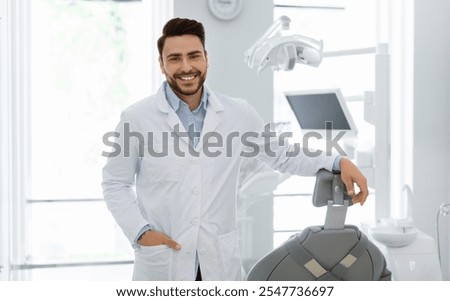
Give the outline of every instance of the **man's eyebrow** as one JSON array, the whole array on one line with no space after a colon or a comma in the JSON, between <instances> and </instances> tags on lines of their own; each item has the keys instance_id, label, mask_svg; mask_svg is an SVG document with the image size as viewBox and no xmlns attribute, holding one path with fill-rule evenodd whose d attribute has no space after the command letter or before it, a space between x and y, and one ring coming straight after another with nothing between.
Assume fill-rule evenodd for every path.
<instances>
[{"instance_id":1,"label":"man's eyebrow","mask_svg":"<svg viewBox=\"0 0 450 301\"><path fill-rule=\"evenodd\" d=\"M168 58L173 57L179 57L183 55L180 53L172 53L170 55L169 53L166 57Z\"/></svg>"},{"instance_id":2,"label":"man's eyebrow","mask_svg":"<svg viewBox=\"0 0 450 301\"><path fill-rule=\"evenodd\" d=\"M167 58L174 57L180 57L183 55L180 53L171 53L166 56ZM195 51L188 52L187 55L200 54L203 52L199 50L193 50Z\"/></svg>"},{"instance_id":3,"label":"man's eyebrow","mask_svg":"<svg viewBox=\"0 0 450 301\"><path fill-rule=\"evenodd\" d=\"M194 50L196 51L192 51L188 53L188 55L199 54L200 54L203 52L199 50Z\"/></svg>"}]
</instances>

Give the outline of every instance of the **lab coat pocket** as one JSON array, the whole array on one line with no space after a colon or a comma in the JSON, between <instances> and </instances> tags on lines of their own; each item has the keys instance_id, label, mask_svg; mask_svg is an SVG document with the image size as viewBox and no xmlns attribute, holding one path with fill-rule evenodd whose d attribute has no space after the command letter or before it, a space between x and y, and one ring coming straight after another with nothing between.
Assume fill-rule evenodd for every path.
<instances>
[{"instance_id":1,"label":"lab coat pocket","mask_svg":"<svg viewBox=\"0 0 450 301\"><path fill-rule=\"evenodd\" d=\"M133 274L133 281L164 281L171 280L172 260L173 250L165 245L161 245L157 246L139 246L135 251L135 258Z\"/></svg>"},{"instance_id":2,"label":"lab coat pocket","mask_svg":"<svg viewBox=\"0 0 450 301\"><path fill-rule=\"evenodd\" d=\"M239 248L239 242L238 231L234 229L234 231L218 236L219 247L222 263L222 267L225 274L225 280L242 280L241 269L240 255Z\"/></svg>"}]
</instances>

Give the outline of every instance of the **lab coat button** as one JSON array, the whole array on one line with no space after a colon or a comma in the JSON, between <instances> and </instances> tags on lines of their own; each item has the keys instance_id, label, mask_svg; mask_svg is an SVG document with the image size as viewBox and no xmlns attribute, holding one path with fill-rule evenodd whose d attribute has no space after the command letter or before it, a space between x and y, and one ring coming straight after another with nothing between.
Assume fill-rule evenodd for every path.
<instances>
[{"instance_id":1,"label":"lab coat button","mask_svg":"<svg viewBox=\"0 0 450 301\"><path fill-rule=\"evenodd\" d=\"M197 219L193 219L191 222L192 225L197 225L198 224L198 220Z\"/></svg>"},{"instance_id":2,"label":"lab coat button","mask_svg":"<svg viewBox=\"0 0 450 301\"><path fill-rule=\"evenodd\" d=\"M199 194L200 191L198 187L194 187L196 188L193 188L192 192L195 194Z\"/></svg>"},{"instance_id":3,"label":"lab coat button","mask_svg":"<svg viewBox=\"0 0 450 301\"><path fill-rule=\"evenodd\" d=\"M193 160L192 158L192 162L194 165L198 165L199 163L199 159L198 158L194 158Z\"/></svg>"}]
</instances>

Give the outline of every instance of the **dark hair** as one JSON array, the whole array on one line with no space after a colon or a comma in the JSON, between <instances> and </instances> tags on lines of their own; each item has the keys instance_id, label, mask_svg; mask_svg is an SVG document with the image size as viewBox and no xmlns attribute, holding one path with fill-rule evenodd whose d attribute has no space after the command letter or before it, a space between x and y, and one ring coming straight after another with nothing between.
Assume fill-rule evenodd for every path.
<instances>
[{"instance_id":1,"label":"dark hair","mask_svg":"<svg viewBox=\"0 0 450 301\"><path fill-rule=\"evenodd\" d=\"M162 31L162 36L158 39L157 44L159 55L162 56L162 51L167 37L179 36L188 34L198 36L204 48L205 48L205 33L203 25L199 21L183 18L173 18L166 23Z\"/></svg>"}]
</instances>

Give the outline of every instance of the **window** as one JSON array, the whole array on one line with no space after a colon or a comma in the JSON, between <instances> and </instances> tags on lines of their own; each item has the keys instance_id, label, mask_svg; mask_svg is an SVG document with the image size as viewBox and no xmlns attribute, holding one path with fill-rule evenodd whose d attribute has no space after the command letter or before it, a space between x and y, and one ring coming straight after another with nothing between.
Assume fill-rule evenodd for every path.
<instances>
[{"instance_id":1,"label":"window","mask_svg":"<svg viewBox=\"0 0 450 301\"><path fill-rule=\"evenodd\" d=\"M156 90L155 82L161 82L157 63L156 36L170 12L170 1L151 1L41 0L37 1L20 1L27 8L31 17L29 39L29 60L28 111L30 123L25 129L28 140L24 150L26 161L25 183L26 197L23 221L24 229L20 236L15 238L23 252L14 268L13 279L42 280L127 280L131 279L132 248L107 210L102 198L101 185L101 170L106 160L100 155L105 149L102 140L103 134L114 129L121 112L125 107Z\"/></svg>"},{"instance_id":2,"label":"window","mask_svg":"<svg viewBox=\"0 0 450 301\"><path fill-rule=\"evenodd\" d=\"M277 0L274 12L274 19L286 14L291 19L290 34L298 34L324 41L324 52L375 47L376 41L376 12L374 0L357 1L353 0L341 1L287 1ZM292 72L274 72L274 122L289 124L289 130L293 133L294 139L298 139L301 135L299 126L282 92L288 91L321 89L340 88L345 97L352 96L362 96L365 91L373 91L375 82L375 67L373 54L357 55L325 58L318 68L298 64ZM324 224L326 208L314 208L311 203L311 193L316 179L295 176L290 178L279 186L275 192L274 205L274 243L275 247L287 239L287 237L310 225ZM363 120L364 110L363 102L348 102L348 106L358 128L359 134L359 146L372 145L374 138L374 130L372 126ZM369 200L364 207L356 206L351 208L348 212L346 222L358 225L363 221L374 218L375 203Z\"/></svg>"},{"instance_id":3,"label":"window","mask_svg":"<svg viewBox=\"0 0 450 301\"><path fill-rule=\"evenodd\" d=\"M101 198L101 168L104 162L100 155L104 149L101 136L115 127L121 110L133 102L151 93L154 88L150 85L151 71L150 52L155 50L147 46L152 42L145 20L148 15L147 11L142 10L142 3L136 1L128 2L100 1L65 1L46 0L32 1L31 58L31 179L30 198L35 199Z\"/></svg>"}]
</instances>

